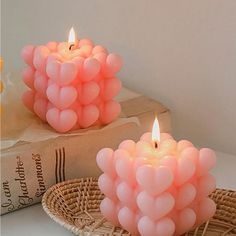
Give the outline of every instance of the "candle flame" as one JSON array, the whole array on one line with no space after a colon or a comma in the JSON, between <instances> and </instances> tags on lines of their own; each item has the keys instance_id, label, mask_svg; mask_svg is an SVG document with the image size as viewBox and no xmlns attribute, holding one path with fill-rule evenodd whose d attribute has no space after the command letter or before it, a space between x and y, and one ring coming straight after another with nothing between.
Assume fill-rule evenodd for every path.
<instances>
[{"instance_id":1,"label":"candle flame","mask_svg":"<svg viewBox=\"0 0 236 236\"><path fill-rule=\"evenodd\" d=\"M152 133L152 141L157 142L161 141L160 140L160 130L159 123L157 117L156 117L153 124Z\"/></svg>"},{"instance_id":2,"label":"candle flame","mask_svg":"<svg viewBox=\"0 0 236 236\"><path fill-rule=\"evenodd\" d=\"M75 32L73 27L72 26L69 33L68 42L70 44L75 44L76 39L75 38Z\"/></svg>"}]
</instances>

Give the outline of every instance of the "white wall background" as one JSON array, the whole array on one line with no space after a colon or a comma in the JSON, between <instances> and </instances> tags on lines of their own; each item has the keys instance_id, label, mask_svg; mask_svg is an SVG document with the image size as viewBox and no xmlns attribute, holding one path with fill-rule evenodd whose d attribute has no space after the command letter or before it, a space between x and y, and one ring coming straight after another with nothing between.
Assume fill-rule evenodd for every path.
<instances>
[{"instance_id":1,"label":"white wall background","mask_svg":"<svg viewBox=\"0 0 236 236\"><path fill-rule=\"evenodd\" d=\"M124 60L124 67L120 75L125 85L136 90L159 100L171 109L175 136L179 138L186 138L192 140L196 145L207 146L226 152L236 154L236 0L207 0L203 1L189 0L148 0L144 1L138 0L95 0L91 1L73 0L2 0L2 53L5 59L6 70L22 68L23 64L19 56L22 47L27 44L43 44L51 40L61 41L66 39L69 28L72 24L81 37L90 37L97 43L107 46L109 50L120 53Z\"/></svg>"}]
</instances>

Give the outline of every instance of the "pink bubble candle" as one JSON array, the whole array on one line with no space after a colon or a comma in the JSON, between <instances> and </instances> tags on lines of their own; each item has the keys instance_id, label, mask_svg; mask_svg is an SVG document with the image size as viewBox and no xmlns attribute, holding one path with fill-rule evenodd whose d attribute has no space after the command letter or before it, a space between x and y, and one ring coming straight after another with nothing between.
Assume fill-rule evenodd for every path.
<instances>
[{"instance_id":1,"label":"pink bubble candle","mask_svg":"<svg viewBox=\"0 0 236 236\"><path fill-rule=\"evenodd\" d=\"M121 88L121 82L117 79L116 74L120 69L122 65L121 58L117 55L112 53L108 53L107 49L99 45L94 45L90 39L76 39L73 27L70 32L68 42L56 43L58 42L50 42L46 45L36 46L29 45L23 48L21 55L27 66L23 71L23 81L30 89L23 94L22 99L26 107L37 115L41 120L45 121L58 132L66 132L73 129L86 128L96 124L107 124L116 119L120 112L120 104L113 99L119 92Z\"/></svg>"},{"instance_id":2,"label":"pink bubble candle","mask_svg":"<svg viewBox=\"0 0 236 236\"><path fill-rule=\"evenodd\" d=\"M101 211L105 218L115 225L119 225L128 231L133 235L152 236L163 236L180 235L205 222L214 215L216 208L215 203L207 196L215 190L215 179L208 171L215 165L216 159L215 154L211 149L203 148L199 150L190 142L186 140L176 141L168 133L160 133L157 118L154 123L152 133L145 133L136 144L133 140L124 140L115 151L109 148L105 148L99 151L97 155L97 163L100 169L104 172L99 178L98 182L100 190L104 193L105 197L100 206Z\"/></svg>"}]
</instances>

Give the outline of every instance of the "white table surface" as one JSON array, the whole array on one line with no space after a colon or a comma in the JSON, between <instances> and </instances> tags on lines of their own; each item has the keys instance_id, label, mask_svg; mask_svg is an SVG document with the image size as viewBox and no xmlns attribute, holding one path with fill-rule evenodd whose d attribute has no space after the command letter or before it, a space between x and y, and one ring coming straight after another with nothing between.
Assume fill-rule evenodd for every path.
<instances>
[{"instance_id":1,"label":"white table surface","mask_svg":"<svg viewBox=\"0 0 236 236\"><path fill-rule=\"evenodd\" d=\"M62 236L74 235L56 223L46 215L41 206L41 204L36 204L36 205L7 214L1 217L1 236L28 236L51 236L53 235ZM236 190L236 155L230 155L217 152L217 165L213 172L217 182L217 187L231 189Z\"/></svg>"}]
</instances>

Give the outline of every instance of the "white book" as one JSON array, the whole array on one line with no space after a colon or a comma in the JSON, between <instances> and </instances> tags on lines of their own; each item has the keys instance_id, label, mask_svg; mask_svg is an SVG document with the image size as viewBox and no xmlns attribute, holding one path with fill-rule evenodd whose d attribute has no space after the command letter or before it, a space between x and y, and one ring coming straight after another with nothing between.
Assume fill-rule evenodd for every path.
<instances>
[{"instance_id":1,"label":"white book","mask_svg":"<svg viewBox=\"0 0 236 236\"><path fill-rule=\"evenodd\" d=\"M96 164L96 154L101 148L108 147L115 149L123 140L128 139L138 140L143 133L151 130L152 125L155 115L157 115L162 132L171 132L170 111L158 102L124 88L117 99L121 102L122 112L118 119L109 125L100 127L93 127L89 129L75 131L68 134L60 134L55 132L46 124L44 124L32 114L28 113L20 104L11 116L7 118L3 124L3 134L1 142L1 166L2 170L1 179L1 215L24 207L29 206L40 201L45 191L55 183L70 179L90 176L95 177L99 176L100 172ZM21 111L25 114L17 114L17 110Z\"/></svg>"}]
</instances>

